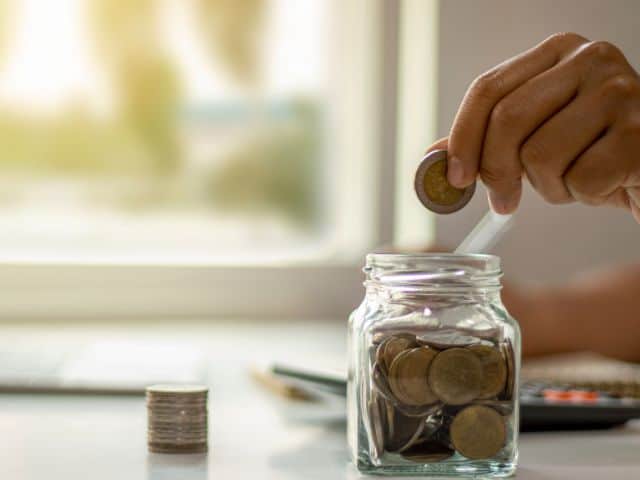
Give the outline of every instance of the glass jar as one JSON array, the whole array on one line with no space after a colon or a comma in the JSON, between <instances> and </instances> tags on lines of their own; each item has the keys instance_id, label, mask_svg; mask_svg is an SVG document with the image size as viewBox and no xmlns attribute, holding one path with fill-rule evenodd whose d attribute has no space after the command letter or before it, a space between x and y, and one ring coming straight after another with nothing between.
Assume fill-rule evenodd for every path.
<instances>
[{"instance_id":1,"label":"glass jar","mask_svg":"<svg viewBox=\"0 0 640 480\"><path fill-rule=\"evenodd\" d=\"M520 334L517 322L509 316L500 300L500 259L489 255L423 254L369 254L366 260L365 300L349 317L348 436L353 461L363 473L504 477L514 473L517 459L518 417L518 386L520 355Z\"/></svg>"}]
</instances>

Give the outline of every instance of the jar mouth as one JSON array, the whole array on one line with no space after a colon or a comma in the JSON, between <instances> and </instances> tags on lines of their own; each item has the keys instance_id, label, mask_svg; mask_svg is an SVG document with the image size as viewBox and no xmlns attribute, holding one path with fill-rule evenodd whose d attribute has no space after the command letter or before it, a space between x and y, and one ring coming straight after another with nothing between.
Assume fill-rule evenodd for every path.
<instances>
[{"instance_id":1,"label":"jar mouth","mask_svg":"<svg viewBox=\"0 0 640 480\"><path fill-rule=\"evenodd\" d=\"M499 288L502 274L499 256L484 254L424 253L373 253L367 255L364 271L367 276L366 286L377 286L402 287L416 290L425 289L441 289Z\"/></svg>"}]
</instances>

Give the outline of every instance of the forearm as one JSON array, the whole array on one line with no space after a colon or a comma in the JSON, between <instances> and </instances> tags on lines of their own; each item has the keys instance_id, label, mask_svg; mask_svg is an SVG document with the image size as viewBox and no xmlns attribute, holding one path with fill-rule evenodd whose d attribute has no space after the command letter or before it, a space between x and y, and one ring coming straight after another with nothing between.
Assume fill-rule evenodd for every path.
<instances>
[{"instance_id":1,"label":"forearm","mask_svg":"<svg viewBox=\"0 0 640 480\"><path fill-rule=\"evenodd\" d=\"M584 350L589 350L625 360L640 361L640 264L619 268L596 271L574 278L563 287L545 287L526 289L508 288L504 296L505 304L521 325L523 333L523 350L525 355L537 355Z\"/></svg>"}]
</instances>

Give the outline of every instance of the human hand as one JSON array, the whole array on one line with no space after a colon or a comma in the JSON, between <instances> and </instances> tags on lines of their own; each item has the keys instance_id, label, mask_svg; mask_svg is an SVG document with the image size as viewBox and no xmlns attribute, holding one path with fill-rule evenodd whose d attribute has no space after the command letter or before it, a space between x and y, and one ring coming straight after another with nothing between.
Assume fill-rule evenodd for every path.
<instances>
[{"instance_id":1,"label":"human hand","mask_svg":"<svg viewBox=\"0 0 640 480\"><path fill-rule=\"evenodd\" d=\"M478 174L488 189L490 204L497 213L512 213L518 206L522 188L521 180L524 175L544 199L555 205L576 201L590 205L609 205L629 209L640 224L640 78L617 47L607 42L591 42L576 34L555 34L535 47L495 67L474 80L461 103L448 139L439 140L429 149L448 148L448 179L452 185L462 188L472 183Z\"/></svg>"}]
</instances>

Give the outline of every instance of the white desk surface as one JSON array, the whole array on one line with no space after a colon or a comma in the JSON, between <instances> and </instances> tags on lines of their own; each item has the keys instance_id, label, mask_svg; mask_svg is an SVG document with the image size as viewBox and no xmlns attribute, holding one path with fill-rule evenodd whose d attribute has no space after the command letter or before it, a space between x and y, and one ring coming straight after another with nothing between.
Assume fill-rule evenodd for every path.
<instances>
[{"instance_id":1,"label":"white desk surface","mask_svg":"<svg viewBox=\"0 0 640 480\"><path fill-rule=\"evenodd\" d=\"M76 326L0 327L2 339L39 337L51 342L72 342L98 338L164 338L197 344L210 354L210 451L208 455L180 456L148 454L145 443L146 412L143 398L24 395L0 395L0 480L144 479L149 480L291 479L322 480L362 478L349 463L343 422L335 409L293 405L256 386L247 375L248 366L257 362L276 359L320 364L341 362L344 357L345 323L263 323L255 324L238 322L189 324L178 322L161 326ZM522 434L520 446L520 463L517 478L525 480L582 479L630 480L640 478L640 422L619 429L595 432Z\"/></svg>"}]
</instances>

